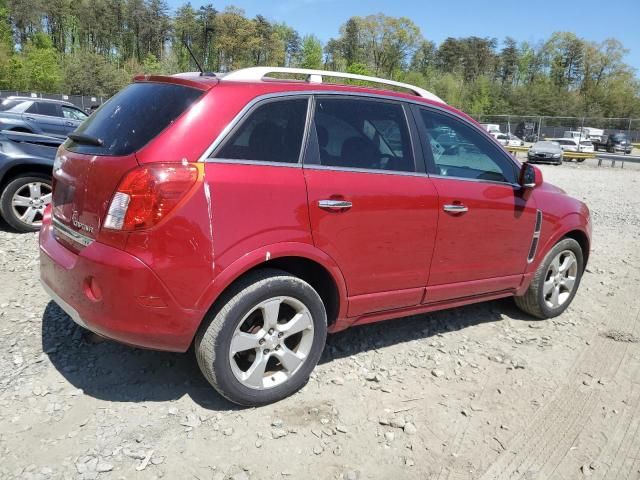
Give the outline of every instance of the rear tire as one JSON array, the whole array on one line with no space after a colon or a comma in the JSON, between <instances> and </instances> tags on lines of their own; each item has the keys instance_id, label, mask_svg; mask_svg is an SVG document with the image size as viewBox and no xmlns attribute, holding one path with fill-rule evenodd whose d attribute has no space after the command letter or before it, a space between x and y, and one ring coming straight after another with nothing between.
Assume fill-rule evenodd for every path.
<instances>
[{"instance_id":1,"label":"rear tire","mask_svg":"<svg viewBox=\"0 0 640 480\"><path fill-rule=\"evenodd\" d=\"M38 231L41 225L44 209L51 201L51 177L37 172L16 177L7 184L0 197L0 214L9 225L19 232L31 232ZM41 192L41 195L37 195L37 191Z\"/></svg>"},{"instance_id":2,"label":"rear tire","mask_svg":"<svg viewBox=\"0 0 640 480\"><path fill-rule=\"evenodd\" d=\"M319 295L308 283L283 271L272 269L266 269L250 274L239 282L221 298L218 307L209 313L199 331L195 341L195 352L200 369L211 385L224 397L234 403L245 406L257 406L276 402L294 393L306 384L310 374L318 363L326 342L327 322L325 307Z\"/></svg>"},{"instance_id":3,"label":"rear tire","mask_svg":"<svg viewBox=\"0 0 640 480\"><path fill-rule=\"evenodd\" d=\"M583 252L578 242L570 238L565 238L556 244L547 254L536 270L534 277L524 295L514 297L516 305L523 311L540 319L548 319L558 316L568 308L574 298L580 283L584 268Z\"/></svg>"}]
</instances>

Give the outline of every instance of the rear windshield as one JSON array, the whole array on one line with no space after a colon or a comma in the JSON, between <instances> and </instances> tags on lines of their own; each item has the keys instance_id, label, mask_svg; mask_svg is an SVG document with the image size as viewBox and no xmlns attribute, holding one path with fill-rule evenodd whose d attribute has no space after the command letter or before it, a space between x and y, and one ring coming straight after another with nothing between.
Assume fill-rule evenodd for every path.
<instances>
[{"instance_id":1,"label":"rear windshield","mask_svg":"<svg viewBox=\"0 0 640 480\"><path fill-rule=\"evenodd\" d=\"M0 104L0 111L4 111L9 110L17 105L22 102L24 102L24 100L7 100L9 99L2 101Z\"/></svg>"},{"instance_id":2,"label":"rear windshield","mask_svg":"<svg viewBox=\"0 0 640 480\"><path fill-rule=\"evenodd\" d=\"M120 156L136 152L159 134L186 110L202 95L203 91L186 86L163 83L145 83L131 84L114 96L88 118L75 132L101 139L103 144L98 146L75 142L68 138L64 147L71 151L84 154Z\"/></svg>"}]
</instances>

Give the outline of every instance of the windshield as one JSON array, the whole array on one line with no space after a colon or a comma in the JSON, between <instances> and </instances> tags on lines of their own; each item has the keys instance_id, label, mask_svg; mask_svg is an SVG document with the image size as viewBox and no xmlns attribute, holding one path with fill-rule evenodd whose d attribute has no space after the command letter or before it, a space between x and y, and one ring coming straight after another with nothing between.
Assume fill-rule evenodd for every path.
<instances>
[{"instance_id":1,"label":"windshield","mask_svg":"<svg viewBox=\"0 0 640 480\"><path fill-rule=\"evenodd\" d=\"M136 152L158 135L184 112L204 93L200 90L176 84L143 82L129 85L104 104L77 129L74 133L102 140L100 145L78 142L68 139L64 147L71 151L84 154L122 156Z\"/></svg>"}]
</instances>

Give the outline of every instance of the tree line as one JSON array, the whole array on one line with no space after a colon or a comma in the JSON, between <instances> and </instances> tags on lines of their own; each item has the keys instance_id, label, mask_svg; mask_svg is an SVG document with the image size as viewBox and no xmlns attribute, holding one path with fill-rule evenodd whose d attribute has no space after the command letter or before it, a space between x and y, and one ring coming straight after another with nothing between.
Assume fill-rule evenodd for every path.
<instances>
[{"instance_id":1,"label":"tree line","mask_svg":"<svg viewBox=\"0 0 640 480\"><path fill-rule=\"evenodd\" d=\"M127 84L136 73L172 73L195 70L195 64L184 46L188 44L206 71L221 72L256 65L287 66L337 70L385 77L414 84L432 91L449 103L473 114L521 114L620 117L640 117L640 83L633 68L623 62L627 50L616 38L594 43L569 32L558 32L537 43L520 42L512 38L449 37L438 45L425 38L413 20L379 14L349 18L340 28L338 35L324 43L312 34L303 36L291 26L259 15L249 19L243 10L231 6L219 11L211 4L196 8L187 2L172 13L164 0L0 0L0 89L109 96Z\"/></svg>"}]
</instances>

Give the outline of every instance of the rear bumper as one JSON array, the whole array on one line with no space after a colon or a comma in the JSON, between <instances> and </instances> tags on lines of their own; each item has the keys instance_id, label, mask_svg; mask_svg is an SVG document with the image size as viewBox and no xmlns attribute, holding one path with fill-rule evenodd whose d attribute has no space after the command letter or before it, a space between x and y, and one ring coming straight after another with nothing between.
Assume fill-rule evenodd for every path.
<instances>
[{"instance_id":1,"label":"rear bumper","mask_svg":"<svg viewBox=\"0 0 640 480\"><path fill-rule=\"evenodd\" d=\"M100 335L129 345L159 350L182 352L188 349L205 312L182 308L151 269L137 258L125 252L97 242L92 242L77 254L67 249L55 239L50 219L45 219L40 232L40 274L43 287L58 305L78 324Z\"/></svg>"}]
</instances>

